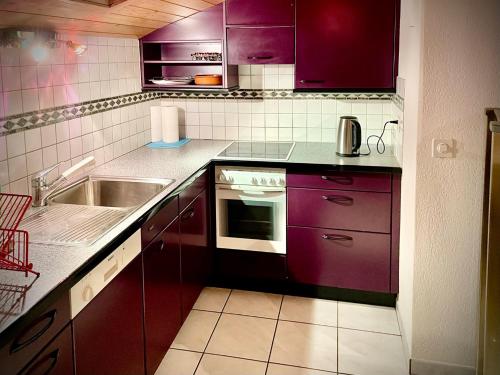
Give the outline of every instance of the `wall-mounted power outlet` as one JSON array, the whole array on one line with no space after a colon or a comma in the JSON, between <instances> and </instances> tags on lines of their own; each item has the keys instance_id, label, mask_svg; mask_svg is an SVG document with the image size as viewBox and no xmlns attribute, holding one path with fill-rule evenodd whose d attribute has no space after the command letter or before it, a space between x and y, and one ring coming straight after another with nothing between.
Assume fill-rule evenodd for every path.
<instances>
[{"instance_id":1,"label":"wall-mounted power outlet","mask_svg":"<svg viewBox=\"0 0 500 375\"><path fill-rule=\"evenodd\" d=\"M437 158L453 158L455 155L455 141L452 139L432 139L432 157Z\"/></svg>"}]
</instances>

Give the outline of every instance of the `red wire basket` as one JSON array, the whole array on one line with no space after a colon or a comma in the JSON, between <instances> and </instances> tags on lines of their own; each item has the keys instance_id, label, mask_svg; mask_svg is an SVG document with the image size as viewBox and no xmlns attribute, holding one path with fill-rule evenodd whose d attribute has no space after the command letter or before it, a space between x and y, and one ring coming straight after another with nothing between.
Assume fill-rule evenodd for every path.
<instances>
[{"instance_id":1,"label":"red wire basket","mask_svg":"<svg viewBox=\"0 0 500 375\"><path fill-rule=\"evenodd\" d=\"M29 263L28 254L28 247L29 241L28 232L17 229L22 219L31 203L32 197L27 195L8 194L2 193L0 196L0 269L5 269L24 272L26 276L30 272L38 276L40 274L32 269L33 265Z\"/></svg>"}]
</instances>

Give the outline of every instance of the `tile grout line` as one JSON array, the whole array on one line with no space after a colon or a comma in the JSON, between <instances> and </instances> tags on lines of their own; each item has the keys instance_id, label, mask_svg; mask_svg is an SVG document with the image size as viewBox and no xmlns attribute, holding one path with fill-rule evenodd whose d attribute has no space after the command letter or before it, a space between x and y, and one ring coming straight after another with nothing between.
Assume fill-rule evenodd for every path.
<instances>
[{"instance_id":1,"label":"tile grout line","mask_svg":"<svg viewBox=\"0 0 500 375\"><path fill-rule=\"evenodd\" d=\"M209 338L198 363L193 373L193 375L195 374L205 354L211 339L213 335L222 316L223 312L230 297L233 291L233 289L231 289L227 298L219 314L219 316L215 325Z\"/></svg>"},{"instance_id":2,"label":"tile grout line","mask_svg":"<svg viewBox=\"0 0 500 375\"><path fill-rule=\"evenodd\" d=\"M276 323L274 331L270 349L268 359L266 365L265 375L266 374L267 374L269 366L270 358L272 353L274 342L276 336L278 323L279 323L279 318L281 311L285 295L282 295L281 298L280 305L276 321Z\"/></svg>"}]
</instances>

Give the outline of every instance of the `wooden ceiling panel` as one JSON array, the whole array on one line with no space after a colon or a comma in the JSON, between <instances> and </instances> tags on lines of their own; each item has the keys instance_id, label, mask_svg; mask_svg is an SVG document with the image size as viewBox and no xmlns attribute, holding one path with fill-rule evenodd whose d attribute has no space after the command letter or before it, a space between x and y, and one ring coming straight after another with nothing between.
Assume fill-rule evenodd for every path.
<instances>
[{"instance_id":1,"label":"wooden ceiling panel","mask_svg":"<svg viewBox=\"0 0 500 375\"><path fill-rule=\"evenodd\" d=\"M70 31L87 32L95 34L112 34L118 36L132 36L141 37L159 28L217 4L224 0L114 0L110 6L74 0L0 0L0 27L44 27L51 28L57 31Z\"/></svg>"}]
</instances>

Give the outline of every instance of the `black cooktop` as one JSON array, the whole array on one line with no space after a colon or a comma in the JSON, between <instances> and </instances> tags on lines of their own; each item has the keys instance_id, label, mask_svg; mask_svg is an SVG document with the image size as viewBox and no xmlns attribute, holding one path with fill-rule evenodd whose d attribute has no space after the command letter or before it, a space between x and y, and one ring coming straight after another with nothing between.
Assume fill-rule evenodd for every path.
<instances>
[{"instance_id":1,"label":"black cooktop","mask_svg":"<svg viewBox=\"0 0 500 375\"><path fill-rule=\"evenodd\" d=\"M249 160L288 160L288 159L295 144L294 142L251 142L235 141L228 146L225 150L218 154L218 158Z\"/></svg>"}]
</instances>

